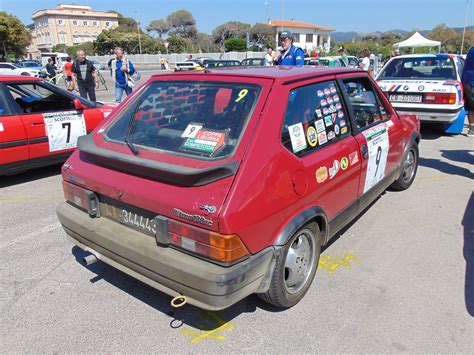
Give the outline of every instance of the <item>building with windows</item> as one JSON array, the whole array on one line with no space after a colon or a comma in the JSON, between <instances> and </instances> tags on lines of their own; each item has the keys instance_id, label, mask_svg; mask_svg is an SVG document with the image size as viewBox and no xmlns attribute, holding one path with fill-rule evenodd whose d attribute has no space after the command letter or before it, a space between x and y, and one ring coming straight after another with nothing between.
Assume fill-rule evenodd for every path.
<instances>
[{"instance_id":1,"label":"building with windows","mask_svg":"<svg viewBox=\"0 0 474 355\"><path fill-rule=\"evenodd\" d=\"M314 51L318 49L321 51L329 51L331 42L331 38L330 33L336 29L298 21L293 20L269 20L268 24L276 29L276 39L277 47L279 44L279 39L280 33L284 30L290 31L293 35L295 45L303 49L310 51Z\"/></svg>"},{"instance_id":2,"label":"building with windows","mask_svg":"<svg viewBox=\"0 0 474 355\"><path fill-rule=\"evenodd\" d=\"M118 15L114 13L95 11L89 6L64 4L60 4L54 9L45 9L37 11L32 15L33 25L31 28L32 42L28 49L29 56L33 58L41 55L41 53L50 52L55 45L59 44L63 44L67 46L77 45L81 43L95 41L103 29L111 29L118 26Z\"/></svg>"}]
</instances>

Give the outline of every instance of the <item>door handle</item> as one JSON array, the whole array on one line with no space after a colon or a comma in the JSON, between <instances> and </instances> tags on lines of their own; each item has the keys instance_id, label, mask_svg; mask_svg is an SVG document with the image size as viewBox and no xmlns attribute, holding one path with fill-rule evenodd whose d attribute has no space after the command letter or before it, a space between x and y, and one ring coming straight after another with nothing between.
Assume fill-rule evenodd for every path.
<instances>
[{"instance_id":1,"label":"door handle","mask_svg":"<svg viewBox=\"0 0 474 355\"><path fill-rule=\"evenodd\" d=\"M43 126L44 124L44 122L34 122L30 124L32 125L30 126L34 126L32 127L37 126Z\"/></svg>"},{"instance_id":2,"label":"door handle","mask_svg":"<svg viewBox=\"0 0 474 355\"><path fill-rule=\"evenodd\" d=\"M361 146L362 154L363 159L367 159L368 157L368 148L366 144L364 144Z\"/></svg>"}]
</instances>

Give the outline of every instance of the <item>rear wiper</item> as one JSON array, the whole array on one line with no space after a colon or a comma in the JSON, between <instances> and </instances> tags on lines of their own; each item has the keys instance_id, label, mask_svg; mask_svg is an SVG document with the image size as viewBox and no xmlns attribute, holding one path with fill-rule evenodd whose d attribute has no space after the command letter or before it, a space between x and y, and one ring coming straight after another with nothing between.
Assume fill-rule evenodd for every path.
<instances>
[{"instance_id":1,"label":"rear wiper","mask_svg":"<svg viewBox=\"0 0 474 355\"><path fill-rule=\"evenodd\" d=\"M135 116L139 109L141 104L142 104L142 100L139 100L134 110L128 123L128 126L127 133L124 139L125 142L134 155L138 155L139 151L137 147L132 143L131 136L135 123Z\"/></svg>"}]
</instances>

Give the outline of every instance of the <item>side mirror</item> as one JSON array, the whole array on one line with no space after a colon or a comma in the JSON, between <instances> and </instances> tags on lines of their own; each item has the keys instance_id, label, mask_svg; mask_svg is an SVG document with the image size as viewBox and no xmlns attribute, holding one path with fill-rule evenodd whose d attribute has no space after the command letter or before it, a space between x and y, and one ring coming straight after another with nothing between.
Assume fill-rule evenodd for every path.
<instances>
[{"instance_id":1,"label":"side mirror","mask_svg":"<svg viewBox=\"0 0 474 355\"><path fill-rule=\"evenodd\" d=\"M84 108L84 107L80 100L76 98L75 100L74 98L74 108L77 110L83 110Z\"/></svg>"}]
</instances>

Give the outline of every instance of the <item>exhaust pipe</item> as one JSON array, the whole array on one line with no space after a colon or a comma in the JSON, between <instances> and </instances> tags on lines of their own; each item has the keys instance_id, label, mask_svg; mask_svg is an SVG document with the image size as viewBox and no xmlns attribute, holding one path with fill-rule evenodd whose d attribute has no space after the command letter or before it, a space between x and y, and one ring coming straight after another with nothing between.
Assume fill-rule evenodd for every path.
<instances>
[{"instance_id":1,"label":"exhaust pipe","mask_svg":"<svg viewBox=\"0 0 474 355\"><path fill-rule=\"evenodd\" d=\"M91 254L89 255L84 257L82 260L84 266L89 266L98 261L97 257L95 255Z\"/></svg>"}]
</instances>

